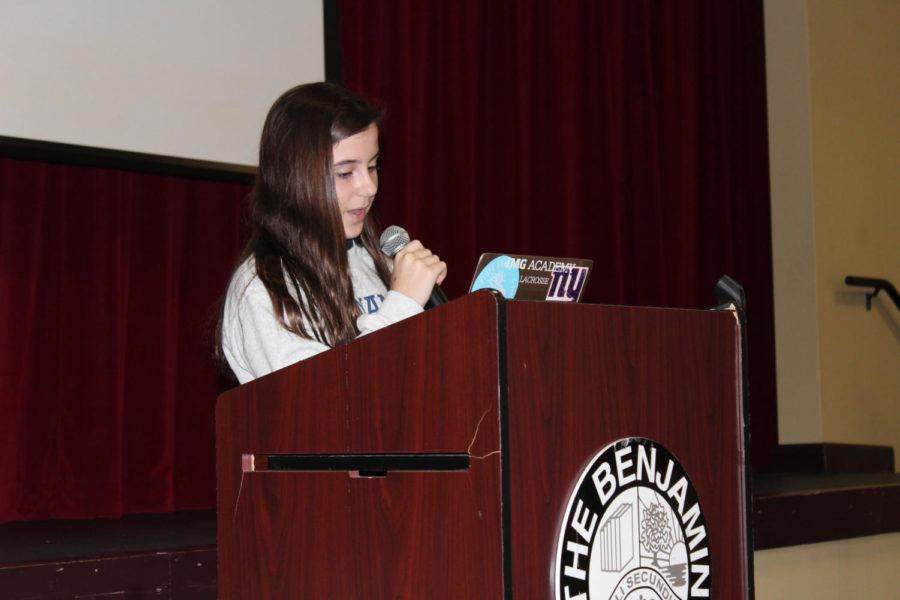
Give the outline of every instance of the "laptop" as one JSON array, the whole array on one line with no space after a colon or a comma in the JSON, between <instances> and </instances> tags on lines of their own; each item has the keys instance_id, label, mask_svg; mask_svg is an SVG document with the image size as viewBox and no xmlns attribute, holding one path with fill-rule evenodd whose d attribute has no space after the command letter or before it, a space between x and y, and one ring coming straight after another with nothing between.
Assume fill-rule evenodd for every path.
<instances>
[{"instance_id":1,"label":"laptop","mask_svg":"<svg viewBox=\"0 0 900 600\"><path fill-rule=\"evenodd\" d=\"M587 284L593 261L586 259L575 259L509 254L484 253L479 259L469 292L481 289L495 289L507 299L561 302L579 302Z\"/></svg>"}]
</instances>

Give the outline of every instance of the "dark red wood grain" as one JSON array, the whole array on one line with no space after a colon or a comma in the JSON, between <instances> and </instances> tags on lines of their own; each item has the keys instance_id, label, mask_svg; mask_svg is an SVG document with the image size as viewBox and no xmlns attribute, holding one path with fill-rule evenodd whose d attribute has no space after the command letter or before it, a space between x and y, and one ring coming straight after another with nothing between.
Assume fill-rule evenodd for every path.
<instances>
[{"instance_id":1,"label":"dark red wood grain","mask_svg":"<svg viewBox=\"0 0 900 600\"><path fill-rule=\"evenodd\" d=\"M217 411L219 598L364 598L501 599L509 588L515 598L550 598L558 528L575 481L588 461L607 444L624 437L645 436L665 446L683 465L697 490L709 530L713 595L717 598L746 598L748 583L739 343L736 319L731 314L696 311L506 302L482 291L233 390L220 398ZM472 458L469 472L392 472L383 478L350 478L346 472L241 472L241 454L398 453L469 452Z\"/></svg>"},{"instance_id":2,"label":"dark red wood grain","mask_svg":"<svg viewBox=\"0 0 900 600\"><path fill-rule=\"evenodd\" d=\"M568 498L588 461L608 444L623 437L645 437L664 445L682 464L697 491L709 531L712 572L712 596L718 598L745 598L747 592L745 487L739 378L739 339L734 315L701 311L574 305L556 306L545 303L510 303L508 310L509 452L514 598L552 598L548 566L555 562L557 536Z\"/></svg>"},{"instance_id":3,"label":"dark red wood grain","mask_svg":"<svg viewBox=\"0 0 900 600\"><path fill-rule=\"evenodd\" d=\"M241 483L240 454L299 453L471 452L478 457L499 450L497 303L491 295L481 294L464 303L452 303L223 394L217 408L220 598L500 598L502 590L500 455L473 460L470 472L389 473L386 478L350 478L347 473L246 472Z\"/></svg>"}]
</instances>

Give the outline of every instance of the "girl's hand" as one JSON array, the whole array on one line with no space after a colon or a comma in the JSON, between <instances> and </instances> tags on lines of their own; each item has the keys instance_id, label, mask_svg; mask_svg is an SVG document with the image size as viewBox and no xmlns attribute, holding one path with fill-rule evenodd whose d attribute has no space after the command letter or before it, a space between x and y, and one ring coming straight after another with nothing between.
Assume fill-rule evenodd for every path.
<instances>
[{"instance_id":1,"label":"girl's hand","mask_svg":"<svg viewBox=\"0 0 900 600\"><path fill-rule=\"evenodd\" d=\"M442 283L446 276L448 266L418 240L414 240L409 243L394 256L390 289L404 294L423 306L428 302L433 287Z\"/></svg>"}]
</instances>

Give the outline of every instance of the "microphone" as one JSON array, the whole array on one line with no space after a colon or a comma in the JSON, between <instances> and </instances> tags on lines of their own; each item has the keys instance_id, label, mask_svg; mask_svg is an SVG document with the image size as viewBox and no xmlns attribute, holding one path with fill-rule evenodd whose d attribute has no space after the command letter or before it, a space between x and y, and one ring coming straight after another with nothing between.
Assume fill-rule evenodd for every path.
<instances>
[{"instance_id":1,"label":"microphone","mask_svg":"<svg viewBox=\"0 0 900 600\"><path fill-rule=\"evenodd\" d=\"M410 242L410 238L408 232L400 226L392 225L385 229L380 238L380 245L383 253L392 258ZM439 286L435 284L425 308L431 308L447 303L448 299Z\"/></svg>"}]
</instances>

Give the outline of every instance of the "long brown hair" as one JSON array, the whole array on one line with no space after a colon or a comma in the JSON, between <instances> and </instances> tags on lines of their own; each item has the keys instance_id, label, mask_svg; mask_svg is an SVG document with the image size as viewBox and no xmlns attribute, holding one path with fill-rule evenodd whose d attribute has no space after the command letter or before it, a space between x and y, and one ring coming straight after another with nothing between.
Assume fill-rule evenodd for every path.
<instances>
[{"instance_id":1,"label":"long brown hair","mask_svg":"<svg viewBox=\"0 0 900 600\"><path fill-rule=\"evenodd\" d=\"M332 151L335 144L375 124L380 125L381 111L340 86L327 83L298 85L284 93L272 106L267 116L261 136L258 171L251 195L251 234L238 263L252 257L255 261L257 275L268 291L274 311L282 326L300 336L334 346L348 342L359 334L355 321L360 312L354 297L347 256L347 242L335 192ZM376 226L371 215L366 221L359 240L372 257L380 278L388 286L390 273L378 247ZM222 358L221 338L224 314L220 313L217 329L217 355Z\"/></svg>"}]
</instances>

